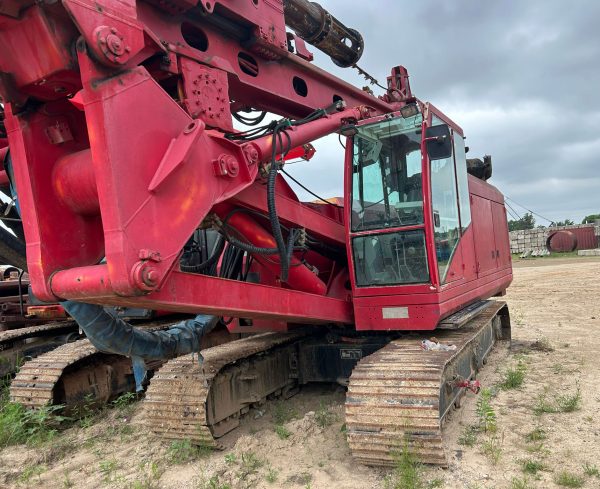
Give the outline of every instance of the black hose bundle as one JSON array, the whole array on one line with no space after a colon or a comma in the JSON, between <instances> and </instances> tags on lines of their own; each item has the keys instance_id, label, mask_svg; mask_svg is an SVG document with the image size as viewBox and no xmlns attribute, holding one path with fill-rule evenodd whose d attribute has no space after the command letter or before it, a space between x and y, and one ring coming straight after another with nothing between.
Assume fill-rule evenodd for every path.
<instances>
[{"instance_id":1,"label":"black hose bundle","mask_svg":"<svg viewBox=\"0 0 600 489\"><path fill-rule=\"evenodd\" d=\"M296 127L316 120L333 111L343 108L343 103L337 102L326 109L320 109L316 110L303 119L296 120L288 119L282 119L278 121L273 121L269 124L242 132L226 134L225 137L231 140L247 142L272 134L272 147L271 160L267 180L267 207L273 236L277 246L276 250L268 248L257 248L229 237L230 241L237 246L251 253L272 254L278 253L280 260L280 277L283 282L287 282L291 259L300 229L290 229L288 234L287 243L284 238L276 207L276 182L278 173L281 169L283 159L291 149L291 136L285 131L290 127ZM263 114L253 121L263 121ZM282 156L278 161L277 155Z\"/></svg>"}]
</instances>

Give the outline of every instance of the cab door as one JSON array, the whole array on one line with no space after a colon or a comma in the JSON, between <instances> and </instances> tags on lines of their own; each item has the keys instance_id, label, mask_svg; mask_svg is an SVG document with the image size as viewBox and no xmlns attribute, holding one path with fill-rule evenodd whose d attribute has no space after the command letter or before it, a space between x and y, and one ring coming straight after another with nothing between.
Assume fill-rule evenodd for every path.
<instances>
[{"instance_id":1,"label":"cab door","mask_svg":"<svg viewBox=\"0 0 600 489\"><path fill-rule=\"evenodd\" d=\"M440 285L448 284L463 278L463 260L462 251L460 246L461 232L457 183L457 176L455 162L455 150L450 157L443 159L430 160L430 177L435 249ZM432 125L445 124L442 120L433 115L432 120Z\"/></svg>"},{"instance_id":2,"label":"cab door","mask_svg":"<svg viewBox=\"0 0 600 489\"><path fill-rule=\"evenodd\" d=\"M474 230L474 235L477 265L477 270L478 278L494 272L497 268L496 243L495 236L494 223L492 211L492 201L474 194L472 196L472 211Z\"/></svg>"}]
</instances>

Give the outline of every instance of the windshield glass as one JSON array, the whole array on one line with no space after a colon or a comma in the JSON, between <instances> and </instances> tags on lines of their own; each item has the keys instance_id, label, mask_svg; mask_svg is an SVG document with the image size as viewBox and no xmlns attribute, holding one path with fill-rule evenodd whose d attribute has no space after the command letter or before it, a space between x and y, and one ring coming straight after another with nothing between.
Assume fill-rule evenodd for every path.
<instances>
[{"instance_id":1,"label":"windshield glass","mask_svg":"<svg viewBox=\"0 0 600 489\"><path fill-rule=\"evenodd\" d=\"M419 115L405 119L400 117L357 128L358 132L354 137L352 208L351 229L356 231L423 224L422 174L421 153L420 149L422 116Z\"/></svg>"}]
</instances>

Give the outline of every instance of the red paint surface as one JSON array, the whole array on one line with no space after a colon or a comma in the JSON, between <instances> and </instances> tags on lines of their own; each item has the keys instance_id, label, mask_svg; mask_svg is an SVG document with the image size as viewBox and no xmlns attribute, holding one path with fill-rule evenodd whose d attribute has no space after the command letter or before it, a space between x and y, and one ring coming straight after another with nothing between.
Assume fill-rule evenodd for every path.
<instances>
[{"instance_id":1,"label":"red paint surface","mask_svg":"<svg viewBox=\"0 0 600 489\"><path fill-rule=\"evenodd\" d=\"M424 225L432 283L412 286L355 288L351 256L345 258L343 248L348 245L347 210L322 203L302 204L281 176L278 180L276 198L278 214L283 226L304 228L314 238L338 249L338 256L315 250L294 255L290 281L280 284L278 257L270 261L257 255L253 268L262 283L247 283L177 272L177 262L184 243L210 212L221 215L239 206L267 214L265 183L258 168L272 157L271 135L244 144L230 140L214 128L231 129L230 111L251 107L299 119L342 98L348 108L288 130L275 152L296 148L365 118L385 116L414 101L405 68L396 66L387 82L392 89L380 99L318 68L287 49L286 29L280 2L206 1L207 17L224 11L228 20L241 19L237 28L251 32L254 44L244 44L199 16L182 28L182 17L160 9L189 8L194 2L136 2L132 0L66 0L46 8L40 3L26 9L19 19L0 16L0 45L0 71L13 74L14 86L0 85L6 103L6 122L27 243L29 271L34 292L41 299L69 298L109 304L260 319L264 327L281 328L282 322L355 324L357 329L434 329L439 320L468 304L503 291L512 279L502 195L487 183L470 179L473 222L465 231L451 267L454 280L441 286L437 272L427 156L423 158ZM266 218L248 219L239 214L231 221L251 243L274 246ZM408 306L410 320L382 320L381 308ZM418 102L430 125L433 111L462 135L462 130L431 105ZM19 110L28 96L41 102L28 111ZM346 170L352 167L352 144L347 143ZM66 96L78 93L73 104ZM97 264L106 256L106 266Z\"/></svg>"}]
</instances>

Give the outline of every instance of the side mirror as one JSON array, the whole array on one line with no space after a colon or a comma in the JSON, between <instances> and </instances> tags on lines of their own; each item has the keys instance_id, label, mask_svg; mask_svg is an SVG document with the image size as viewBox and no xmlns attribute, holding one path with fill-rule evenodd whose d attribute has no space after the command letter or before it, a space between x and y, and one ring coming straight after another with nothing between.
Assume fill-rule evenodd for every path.
<instances>
[{"instance_id":1,"label":"side mirror","mask_svg":"<svg viewBox=\"0 0 600 489\"><path fill-rule=\"evenodd\" d=\"M434 126L426 128L425 136L426 150L430 160L436 160L449 158L452 154L452 144L449 127L445 124Z\"/></svg>"}]
</instances>

